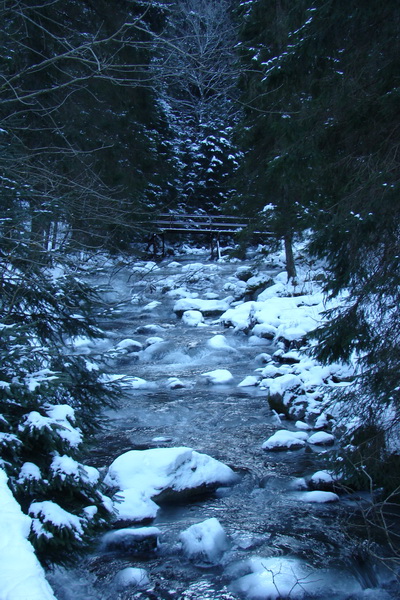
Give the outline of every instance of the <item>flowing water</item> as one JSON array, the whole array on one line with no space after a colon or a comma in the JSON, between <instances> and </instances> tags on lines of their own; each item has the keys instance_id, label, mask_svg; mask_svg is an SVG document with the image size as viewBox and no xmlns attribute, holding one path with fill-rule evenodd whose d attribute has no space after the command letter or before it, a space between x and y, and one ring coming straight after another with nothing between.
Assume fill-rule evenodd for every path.
<instances>
[{"instance_id":1,"label":"flowing water","mask_svg":"<svg viewBox=\"0 0 400 600\"><path fill-rule=\"evenodd\" d=\"M174 299L165 293L174 277L174 287L181 283L203 298L215 293L220 299L229 294L222 288L237 269L239 264L214 263L177 277L178 268L165 261L150 274L144 275L127 266L114 273L105 297L114 311L102 324L111 346L126 338L132 338L144 344L150 336L163 338L142 352L113 358L107 365L107 371L143 378L149 383L149 388L129 391L119 399L117 409L107 410L108 427L97 439L87 460L95 467L104 468L125 451L158 447L187 446L227 463L240 476L237 484L185 502L163 505L153 524L161 530L160 547L154 555L135 557L102 551L101 546L74 570L57 570L50 579L59 600L101 600L137 598L150 599L174 598L182 600L238 598L229 589L238 562L250 557L292 556L301 559L317 569L335 567L343 577L350 572L364 588L379 588L381 575L378 567L365 559L359 545L347 536L346 515L353 500L344 497L336 504L308 504L297 501L296 481L324 467L325 451L308 449L291 452L267 453L261 449L262 442L279 428L294 428L290 422L278 423L278 417L269 408L265 392L256 387L238 387L238 383L262 364L262 353L274 353L275 348L266 339L254 346L247 336L222 328L215 317L206 317L206 327L188 327L173 312ZM231 546L220 564L206 567L191 561L182 554L179 544L179 532L210 517L217 517L230 538ZM147 569L152 585L148 590L116 590L112 581L119 570L129 565ZM201 374L218 368L229 369L234 376L233 383L224 385L209 385ZM339 592L336 598L396 598L377 589L352 596ZM206 342L216 334L223 334L232 350L209 349ZM187 387L180 389L167 389L168 377L178 377ZM182 264L199 261L197 256L178 260ZM162 302L154 308L145 306L154 301ZM271 266L270 275L277 274ZM317 595L322 600L327 596Z\"/></svg>"}]
</instances>

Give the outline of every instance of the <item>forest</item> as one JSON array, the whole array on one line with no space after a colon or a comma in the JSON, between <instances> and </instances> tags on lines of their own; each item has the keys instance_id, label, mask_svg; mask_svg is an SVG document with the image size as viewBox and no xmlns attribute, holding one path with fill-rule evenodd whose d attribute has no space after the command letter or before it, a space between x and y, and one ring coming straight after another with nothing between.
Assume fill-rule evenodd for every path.
<instances>
[{"instance_id":1,"label":"forest","mask_svg":"<svg viewBox=\"0 0 400 600\"><path fill-rule=\"evenodd\" d=\"M342 0L134 0L3 0L0 6L1 37L0 72L0 320L0 470L23 513L32 519L28 538L43 565L64 564L90 546L92 536L110 520L104 488L93 471L83 461L86 441L102 427L101 410L112 405L119 393L118 384L105 380L86 356L68 352L68 340L80 335L100 340L98 293L80 274L79 264L90 256L135 257L152 231L151 225L158 214L226 215L256 219L258 229L271 232L270 249L283 248L288 282L295 283L298 276L294 246L301 241L310 259L323 266L322 289L328 302L323 321L309 335L313 357L325 366L337 361L355 366L353 385L335 391L347 414L360 416L356 427L343 432L338 460L352 489L377 489L397 507L400 499L399 453L400 389L400 264L399 136L400 4L395 0L346 3ZM235 252L240 256L252 242L252 228L242 231ZM50 502L66 514L62 526L50 517ZM399 547L392 549L398 562Z\"/></svg>"}]
</instances>

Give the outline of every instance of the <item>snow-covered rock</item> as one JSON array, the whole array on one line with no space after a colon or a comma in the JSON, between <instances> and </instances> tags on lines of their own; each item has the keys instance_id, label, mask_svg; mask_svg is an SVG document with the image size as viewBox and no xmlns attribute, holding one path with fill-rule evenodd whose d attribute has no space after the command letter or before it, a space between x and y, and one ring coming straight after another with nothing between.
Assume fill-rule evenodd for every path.
<instances>
[{"instance_id":1,"label":"snow-covered rock","mask_svg":"<svg viewBox=\"0 0 400 600\"><path fill-rule=\"evenodd\" d=\"M150 584L150 582L147 571L145 569L134 567L126 567L117 573L114 579L114 583L116 587L121 589L131 587L140 589L148 587Z\"/></svg>"},{"instance_id":2,"label":"snow-covered rock","mask_svg":"<svg viewBox=\"0 0 400 600\"><path fill-rule=\"evenodd\" d=\"M228 309L231 302L234 299L230 296L221 300L211 300L191 298L182 298L175 303L173 309L178 316L182 316L185 311L192 310L196 310L207 316L219 315Z\"/></svg>"},{"instance_id":3,"label":"snow-covered rock","mask_svg":"<svg viewBox=\"0 0 400 600\"><path fill-rule=\"evenodd\" d=\"M155 300L145 305L143 308L144 311L149 312L153 311L161 305L161 302Z\"/></svg>"},{"instance_id":4,"label":"snow-covered rock","mask_svg":"<svg viewBox=\"0 0 400 600\"><path fill-rule=\"evenodd\" d=\"M225 384L230 383L233 379L233 375L229 370L225 369L215 369L217 370L210 371L202 374L202 377L204 377L208 383L215 384Z\"/></svg>"},{"instance_id":5,"label":"snow-covered rock","mask_svg":"<svg viewBox=\"0 0 400 600\"><path fill-rule=\"evenodd\" d=\"M324 446L330 445L334 444L335 440L334 436L333 435L323 431L320 431L315 433L308 438L308 443L315 445Z\"/></svg>"},{"instance_id":6,"label":"snow-covered rock","mask_svg":"<svg viewBox=\"0 0 400 600\"><path fill-rule=\"evenodd\" d=\"M114 461L109 468L105 480L106 485L121 490L114 496L114 506L119 520L132 522L155 518L158 508L154 500L171 498L178 495L183 496L214 489L220 486L233 484L237 478L234 472L228 466L205 454L201 454L187 447L159 448L141 451L133 450L123 454Z\"/></svg>"},{"instance_id":7,"label":"snow-covered rock","mask_svg":"<svg viewBox=\"0 0 400 600\"><path fill-rule=\"evenodd\" d=\"M145 346L148 347L156 344L160 344L164 342L164 338L163 338L159 336L150 336L152 337L148 337L145 342Z\"/></svg>"},{"instance_id":8,"label":"snow-covered rock","mask_svg":"<svg viewBox=\"0 0 400 600\"><path fill-rule=\"evenodd\" d=\"M56 600L50 586L45 578L44 572L35 554L32 546L27 539L31 526L31 518L23 514L20 507L14 498L7 484L7 477L4 471L0 468L0 532L0 600Z\"/></svg>"},{"instance_id":9,"label":"snow-covered rock","mask_svg":"<svg viewBox=\"0 0 400 600\"><path fill-rule=\"evenodd\" d=\"M186 325L193 327L195 327L204 322L204 318L202 313L200 311L196 310L186 310L182 315L182 322Z\"/></svg>"},{"instance_id":10,"label":"snow-covered rock","mask_svg":"<svg viewBox=\"0 0 400 600\"><path fill-rule=\"evenodd\" d=\"M299 420L295 422L295 427L300 430L304 431L308 431L312 429L312 427L308 424L300 420Z\"/></svg>"},{"instance_id":11,"label":"snow-covered rock","mask_svg":"<svg viewBox=\"0 0 400 600\"><path fill-rule=\"evenodd\" d=\"M149 324L145 325L142 325L136 328L134 332L134 333L142 335L156 335L154 334L165 332L165 330L161 325L155 324Z\"/></svg>"},{"instance_id":12,"label":"snow-covered rock","mask_svg":"<svg viewBox=\"0 0 400 600\"><path fill-rule=\"evenodd\" d=\"M339 500L339 496L335 493L327 491L313 490L315 491L302 492L298 494L297 498L303 502L314 503L326 503L335 502Z\"/></svg>"},{"instance_id":13,"label":"snow-covered rock","mask_svg":"<svg viewBox=\"0 0 400 600\"><path fill-rule=\"evenodd\" d=\"M178 288L173 289L166 292L166 295L171 298L177 300L183 298L194 298L198 297L198 293L191 292L186 289L187 288L182 287L178 287Z\"/></svg>"},{"instance_id":14,"label":"snow-covered rock","mask_svg":"<svg viewBox=\"0 0 400 600\"><path fill-rule=\"evenodd\" d=\"M141 343L135 340L128 338L121 341L115 346L115 350L120 351L133 352L137 352L141 351L143 347Z\"/></svg>"},{"instance_id":15,"label":"snow-covered rock","mask_svg":"<svg viewBox=\"0 0 400 600\"><path fill-rule=\"evenodd\" d=\"M229 345L226 339L223 335L219 334L218 334L210 338L207 342L207 346L212 349L214 350L218 350L232 352L236 352L236 349Z\"/></svg>"},{"instance_id":16,"label":"snow-covered rock","mask_svg":"<svg viewBox=\"0 0 400 600\"><path fill-rule=\"evenodd\" d=\"M182 545L182 549L184 553L188 558L204 563L216 564L220 561L223 554L229 547L228 538L222 526L216 518L211 518L199 523L193 525L180 534L180 538Z\"/></svg>"},{"instance_id":17,"label":"snow-covered rock","mask_svg":"<svg viewBox=\"0 0 400 600\"><path fill-rule=\"evenodd\" d=\"M329 471L325 470L321 470L314 473L310 478L308 482L308 487L313 490L332 491L334 490L337 479L334 474Z\"/></svg>"},{"instance_id":18,"label":"snow-covered rock","mask_svg":"<svg viewBox=\"0 0 400 600\"><path fill-rule=\"evenodd\" d=\"M158 539L161 533L160 529L156 527L142 527L138 528L126 528L107 532L103 537L101 543L103 548L108 551L117 551L132 554L148 554L156 550L158 546Z\"/></svg>"},{"instance_id":19,"label":"snow-covered rock","mask_svg":"<svg viewBox=\"0 0 400 600\"><path fill-rule=\"evenodd\" d=\"M186 383L182 382L179 378L175 377L169 377L167 381L167 385L166 383L167 388L172 390L175 389L180 389L188 387Z\"/></svg>"},{"instance_id":20,"label":"snow-covered rock","mask_svg":"<svg viewBox=\"0 0 400 600\"><path fill-rule=\"evenodd\" d=\"M278 450L296 450L305 447L306 443L307 435L303 432L293 432L286 430L279 430L269 438L261 445L264 450L280 451Z\"/></svg>"},{"instance_id":21,"label":"snow-covered rock","mask_svg":"<svg viewBox=\"0 0 400 600\"><path fill-rule=\"evenodd\" d=\"M248 376L238 384L238 387L244 387L257 386L260 380L260 378L256 376Z\"/></svg>"}]
</instances>

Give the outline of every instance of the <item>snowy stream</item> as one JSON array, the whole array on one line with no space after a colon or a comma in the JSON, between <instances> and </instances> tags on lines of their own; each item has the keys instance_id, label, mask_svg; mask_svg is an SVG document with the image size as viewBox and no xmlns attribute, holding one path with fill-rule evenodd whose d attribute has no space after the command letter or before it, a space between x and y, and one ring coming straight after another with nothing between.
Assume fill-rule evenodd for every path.
<instances>
[{"instance_id":1,"label":"snowy stream","mask_svg":"<svg viewBox=\"0 0 400 600\"><path fill-rule=\"evenodd\" d=\"M100 540L97 549L74 569L57 569L49 578L59 600L161 599L194 600L293 598L314 598L320 600L385 600L396 597L383 590L384 578L379 567L366 560L346 533L346 514L352 505L351 497L341 497L340 503L310 504L298 500L302 479L324 467L326 448L310 447L290 452L264 452L261 444L279 428L294 429L293 423L279 419L269 407L265 391L256 386L237 387L241 381L263 365L263 353L271 354L277 349L266 339L253 340L243 333L223 328L216 316L206 316L203 325L195 327L186 324L172 312L181 288L200 298L223 298L229 294L226 287L236 270L247 263L209 262L204 254L199 256L185 256L163 261L147 275L144 269L123 266L114 272L104 296L112 307L112 315L100 323L108 335L102 349L108 350L123 339L133 339L144 345L142 352L111 354L105 369L110 373L143 378L138 388L127 390L115 409L106 411L108 425L89 452L88 463L105 470L116 457L127 451L185 446L206 454L230 466L239 476L236 485L218 488L211 494L162 505L152 525L161 531L157 550L143 555L105 551ZM216 517L226 533L228 543L221 557L210 565L183 553L180 534L191 526ZM141 589L115 586L115 574L127 567L138 567L146 570L150 582ZM216 369L228 369L234 377L229 383L211 385L202 374ZM285 569L300 582L284 594L279 588ZM262 569L268 574L280 558L284 558L271 588L263 583ZM209 345L209 339L222 334L229 348ZM170 377L177 377L185 387L171 389ZM262 271L274 277L282 268L278 265ZM106 269L93 275L92 281L108 277ZM183 271L183 267L194 263L205 265ZM314 579L319 585L308 585Z\"/></svg>"}]
</instances>

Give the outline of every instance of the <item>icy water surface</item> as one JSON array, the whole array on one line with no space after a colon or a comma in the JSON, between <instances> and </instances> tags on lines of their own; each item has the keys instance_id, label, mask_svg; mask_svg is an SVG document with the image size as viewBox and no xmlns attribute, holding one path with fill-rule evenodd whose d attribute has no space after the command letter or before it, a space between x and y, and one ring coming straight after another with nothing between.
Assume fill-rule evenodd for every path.
<instances>
[{"instance_id":1,"label":"icy water surface","mask_svg":"<svg viewBox=\"0 0 400 600\"><path fill-rule=\"evenodd\" d=\"M387 600L394 597L380 589L381 576L378 567L365 561L358 546L346 536L346 498L335 504L305 504L297 499L298 480L324 467L324 452L308 449L291 452L267 453L261 449L262 442L279 428L294 428L289 422L278 423L278 417L269 408L265 392L256 387L237 387L240 382L262 364L262 353L272 353L276 350L267 339L253 346L246 335L223 329L215 316L207 317L203 327L188 327L173 312L174 299L166 291L181 286L202 298L215 294L219 299L230 295L229 283L239 265L207 263L205 267L187 271L165 262L148 274L126 266L113 275L106 298L114 308L113 315L102 323L107 332L110 347L127 337L146 345L146 339L156 336L161 339L140 353L115 356L106 364L108 372L140 377L148 383L148 388L128 391L120 400L116 409L107 412L108 426L90 452L89 462L99 468L105 468L124 451L160 447L187 446L227 463L240 476L237 484L229 488L220 488L211 495L180 503L163 505L153 524L161 530L160 545L156 554L141 557L102 552L101 547L74 572L58 570L51 579L59 600L161 599L198 600L230 600L238 598L305 598L326 599L323 582L318 586L298 585L280 597L273 588L270 596L257 582L246 591L231 584L240 577L251 573L245 561L259 557L265 560L276 557L300 560L320 579L337 578L328 595L330 600ZM208 566L191 561L183 555L179 543L179 534L190 526L215 516L228 534L229 548L218 565ZM116 572L128 566L146 568L151 584L145 589L117 589L113 583ZM201 374L219 368L229 369L234 377L232 384L208 385ZM212 349L207 344L209 338L223 333L231 349ZM168 377L178 377L187 387L181 389L167 389ZM200 262L198 257L178 259L182 265ZM274 275L277 271L271 268L269 274Z\"/></svg>"}]
</instances>

